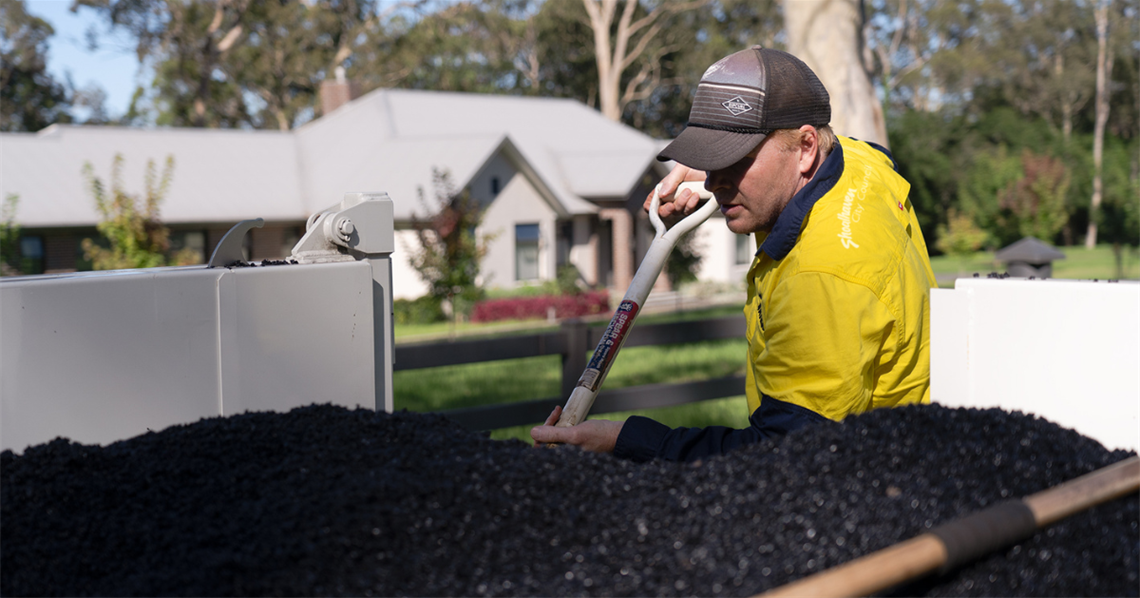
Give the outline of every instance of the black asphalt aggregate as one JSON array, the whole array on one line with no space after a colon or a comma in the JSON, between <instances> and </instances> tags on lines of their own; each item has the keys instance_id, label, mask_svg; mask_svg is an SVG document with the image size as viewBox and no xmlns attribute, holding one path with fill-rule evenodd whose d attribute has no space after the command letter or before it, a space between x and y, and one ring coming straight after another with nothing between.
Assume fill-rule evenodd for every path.
<instances>
[{"instance_id":1,"label":"black asphalt aggregate","mask_svg":"<svg viewBox=\"0 0 1140 598\"><path fill-rule=\"evenodd\" d=\"M391 414L317 404L283 413L252 413L206 419L99 447L61 439L0 456L0 591L3 595L382 596L743 596L761 592L921 534L933 527L1008 499L1027 496L1136 454L1108 450L1090 438L1031 415L994 409L953 409L932 405L881 410L792 432L788 437L689 464L654 462L640 465L571 448L542 449L466 431L440 415L402 412ZM1026 540L941 576L913 582L891 593L909 596L1137 596L1140 592L1140 501L1135 494L1079 513Z\"/></svg>"}]
</instances>

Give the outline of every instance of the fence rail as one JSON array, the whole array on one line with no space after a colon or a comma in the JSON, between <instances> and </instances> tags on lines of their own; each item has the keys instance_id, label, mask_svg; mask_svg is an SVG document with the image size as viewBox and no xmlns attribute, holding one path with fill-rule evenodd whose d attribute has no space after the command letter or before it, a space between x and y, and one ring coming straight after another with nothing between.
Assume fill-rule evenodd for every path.
<instances>
[{"instance_id":1,"label":"fence rail","mask_svg":"<svg viewBox=\"0 0 1140 598\"><path fill-rule=\"evenodd\" d=\"M563 404L572 391L606 328L606 324L590 325L578 320L563 322L558 331L495 338L396 345L394 371L399 371L539 356L560 355L562 365L561 396L450 410L442 412L470 430L485 430L542 422L555 406ZM670 384L655 384L600 391L591 413L601 413L663 407L740 395L744 393L744 376L729 376L705 380ZM657 345L680 344L744 337L745 318L741 315L689 321L635 326L626 338L623 348Z\"/></svg>"}]
</instances>

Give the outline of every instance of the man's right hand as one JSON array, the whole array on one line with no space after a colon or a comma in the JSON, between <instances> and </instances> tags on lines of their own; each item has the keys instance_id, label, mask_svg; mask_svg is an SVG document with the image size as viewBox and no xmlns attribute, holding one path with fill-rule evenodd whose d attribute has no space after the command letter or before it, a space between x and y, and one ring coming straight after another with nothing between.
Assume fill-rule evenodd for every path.
<instances>
[{"instance_id":1,"label":"man's right hand","mask_svg":"<svg viewBox=\"0 0 1140 598\"><path fill-rule=\"evenodd\" d=\"M662 179L658 186L660 193L660 206L658 212L662 220L669 228L685 217L693 213L701 204L701 200L699 196L687 189L682 190L674 196L678 186L683 182L689 181L704 182L707 173L678 164ZM643 209L648 212L652 199L652 190L644 202Z\"/></svg>"}]
</instances>

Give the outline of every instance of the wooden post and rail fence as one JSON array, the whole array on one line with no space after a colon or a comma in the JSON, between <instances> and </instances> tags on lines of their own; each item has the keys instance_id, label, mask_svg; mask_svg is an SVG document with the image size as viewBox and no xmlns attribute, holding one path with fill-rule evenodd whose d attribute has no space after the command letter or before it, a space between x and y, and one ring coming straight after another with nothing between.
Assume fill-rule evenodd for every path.
<instances>
[{"instance_id":1,"label":"wooden post and rail fence","mask_svg":"<svg viewBox=\"0 0 1140 598\"><path fill-rule=\"evenodd\" d=\"M545 420L555 406L565 404L609 322L591 324L578 320L568 320L556 331L481 339L395 345L394 371L400 371L540 356L560 355L562 365L560 396L456 409L441 412L470 430L484 430L539 423ZM736 375L689 382L645 385L607 390L604 386L590 412L596 414L665 407L744 394L744 375ZM679 344L744 337L745 320L743 315L698 320L634 326L626 339L622 349L640 346Z\"/></svg>"}]
</instances>

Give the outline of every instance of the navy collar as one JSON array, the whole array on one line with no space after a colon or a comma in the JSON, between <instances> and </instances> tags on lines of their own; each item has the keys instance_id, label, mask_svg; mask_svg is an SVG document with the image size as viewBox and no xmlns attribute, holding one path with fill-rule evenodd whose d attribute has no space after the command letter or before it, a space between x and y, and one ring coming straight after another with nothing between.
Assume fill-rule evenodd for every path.
<instances>
[{"instance_id":1,"label":"navy collar","mask_svg":"<svg viewBox=\"0 0 1140 598\"><path fill-rule=\"evenodd\" d=\"M795 194L778 217L775 224L756 253L757 258L762 251L776 261L781 260L790 252L799 236L803 222L817 201L836 185L844 169L843 151L841 144L835 143L832 150L809 182Z\"/></svg>"}]
</instances>

